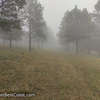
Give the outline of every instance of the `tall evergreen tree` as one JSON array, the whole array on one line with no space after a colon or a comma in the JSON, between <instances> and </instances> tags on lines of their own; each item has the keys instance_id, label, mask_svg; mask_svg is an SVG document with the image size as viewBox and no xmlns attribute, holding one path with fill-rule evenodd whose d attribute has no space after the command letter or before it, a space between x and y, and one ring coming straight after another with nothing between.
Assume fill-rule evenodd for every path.
<instances>
[{"instance_id":1,"label":"tall evergreen tree","mask_svg":"<svg viewBox=\"0 0 100 100\"><path fill-rule=\"evenodd\" d=\"M44 33L44 27L46 26L43 16L43 9L42 5L37 1L39 0L31 0L29 4L28 10L30 11L28 11L29 15L29 51L31 51L32 39L33 38L40 41L41 43L43 39L44 40L46 37Z\"/></svg>"},{"instance_id":2,"label":"tall evergreen tree","mask_svg":"<svg viewBox=\"0 0 100 100\"><path fill-rule=\"evenodd\" d=\"M75 41L76 47L76 52L80 51L79 50L79 41L82 39L88 38L90 35L89 35L93 30L94 25L92 21L91 22L91 18L87 10L85 8L82 12L81 10L77 8L77 6L71 11L66 13L61 24L60 28L59 37L62 44L66 45L67 42L70 41L68 42L72 42L74 43Z\"/></svg>"},{"instance_id":3,"label":"tall evergreen tree","mask_svg":"<svg viewBox=\"0 0 100 100\"><path fill-rule=\"evenodd\" d=\"M17 4L20 2L18 2L19 0L18 1L14 0L2 0L1 4L2 4L1 8L0 17L0 26L3 31L3 35L2 33L3 38L9 40L10 42L10 49L12 46L12 41L15 40L19 39L21 36L22 35L20 31L20 33L18 33L18 30L22 30L21 29L20 21L18 15L18 11L22 6ZM16 29L17 32L15 32Z\"/></svg>"},{"instance_id":4,"label":"tall evergreen tree","mask_svg":"<svg viewBox=\"0 0 100 100\"><path fill-rule=\"evenodd\" d=\"M98 1L95 6L96 11L99 13L100 13L100 0L98 0Z\"/></svg>"}]
</instances>

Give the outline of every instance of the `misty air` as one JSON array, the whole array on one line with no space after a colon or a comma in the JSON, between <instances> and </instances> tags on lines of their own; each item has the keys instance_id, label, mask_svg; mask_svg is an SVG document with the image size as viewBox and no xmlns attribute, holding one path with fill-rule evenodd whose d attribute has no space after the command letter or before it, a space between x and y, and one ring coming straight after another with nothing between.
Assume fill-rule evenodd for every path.
<instances>
[{"instance_id":1,"label":"misty air","mask_svg":"<svg viewBox=\"0 0 100 100\"><path fill-rule=\"evenodd\" d=\"M0 0L0 100L100 100L100 0L42 0Z\"/></svg>"}]
</instances>

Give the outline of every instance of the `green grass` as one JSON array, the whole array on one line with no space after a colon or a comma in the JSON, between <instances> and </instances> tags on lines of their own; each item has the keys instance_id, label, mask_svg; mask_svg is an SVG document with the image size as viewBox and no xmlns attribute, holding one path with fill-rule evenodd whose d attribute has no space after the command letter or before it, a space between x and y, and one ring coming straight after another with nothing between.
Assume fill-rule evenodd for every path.
<instances>
[{"instance_id":1,"label":"green grass","mask_svg":"<svg viewBox=\"0 0 100 100\"><path fill-rule=\"evenodd\" d=\"M48 100L100 100L100 58L90 56L78 55L80 56L74 55L69 55L62 53L53 52L47 51L38 51L34 50L34 51L30 53L24 50L2 50L4 49L0 50L0 92L23 92L27 91L28 92L32 92L36 93L36 96L32 98L0 98L0 100Z\"/></svg>"}]
</instances>

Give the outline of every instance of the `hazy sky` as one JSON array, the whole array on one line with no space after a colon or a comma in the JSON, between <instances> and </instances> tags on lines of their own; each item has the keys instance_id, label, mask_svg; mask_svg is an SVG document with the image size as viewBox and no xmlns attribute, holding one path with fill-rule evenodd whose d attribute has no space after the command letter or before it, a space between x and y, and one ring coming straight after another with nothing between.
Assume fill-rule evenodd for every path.
<instances>
[{"instance_id":1,"label":"hazy sky","mask_svg":"<svg viewBox=\"0 0 100 100\"><path fill-rule=\"evenodd\" d=\"M63 17L65 12L69 9L69 10L73 8L74 8L75 5L78 5L79 8L86 8L90 11L93 11L94 9L94 5L96 4L97 0L40 0L44 7L45 7L44 11L44 15L45 19L50 27L51 27L54 32L57 33L60 22L61 22L62 18Z\"/></svg>"}]
</instances>

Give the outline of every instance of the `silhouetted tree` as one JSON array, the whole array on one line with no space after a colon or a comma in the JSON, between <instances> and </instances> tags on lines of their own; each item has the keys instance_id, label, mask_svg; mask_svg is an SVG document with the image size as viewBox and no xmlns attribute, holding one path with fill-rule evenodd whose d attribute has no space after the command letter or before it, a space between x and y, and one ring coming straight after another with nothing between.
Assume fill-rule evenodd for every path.
<instances>
[{"instance_id":1,"label":"silhouetted tree","mask_svg":"<svg viewBox=\"0 0 100 100\"><path fill-rule=\"evenodd\" d=\"M77 8L77 5L74 9L69 12L68 10L64 17L60 27L59 37L62 44L65 45L66 45L67 42L72 42L76 44L76 52L79 52L79 41L82 39L88 38L90 37L90 33L94 30L94 24L91 20L91 18L87 10L88 9L83 9L81 12L81 10Z\"/></svg>"},{"instance_id":2,"label":"silhouetted tree","mask_svg":"<svg viewBox=\"0 0 100 100\"><path fill-rule=\"evenodd\" d=\"M98 0L98 1L95 6L96 11L99 12L100 12L100 0Z\"/></svg>"},{"instance_id":3,"label":"silhouetted tree","mask_svg":"<svg viewBox=\"0 0 100 100\"><path fill-rule=\"evenodd\" d=\"M46 24L45 23L43 16L43 8L40 3L36 0L31 0L29 4L28 10L29 16L29 51L31 51L32 39L38 40L38 42L42 42L45 38L46 40L46 37L44 33L44 29Z\"/></svg>"},{"instance_id":4,"label":"silhouetted tree","mask_svg":"<svg viewBox=\"0 0 100 100\"><path fill-rule=\"evenodd\" d=\"M22 0L2 0L0 8L0 26L3 31L2 34L3 39L5 39L9 40L10 44L10 49L12 46L12 41L15 40L19 39L21 36L22 35L20 31L20 33L18 33L18 30L21 30L20 20L18 16L18 12L20 8L21 9L25 3L25 0L24 0L20 1ZM24 1L23 2L23 3L21 2ZM22 3L22 4L19 4L21 3Z\"/></svg>"}]
</instances>

